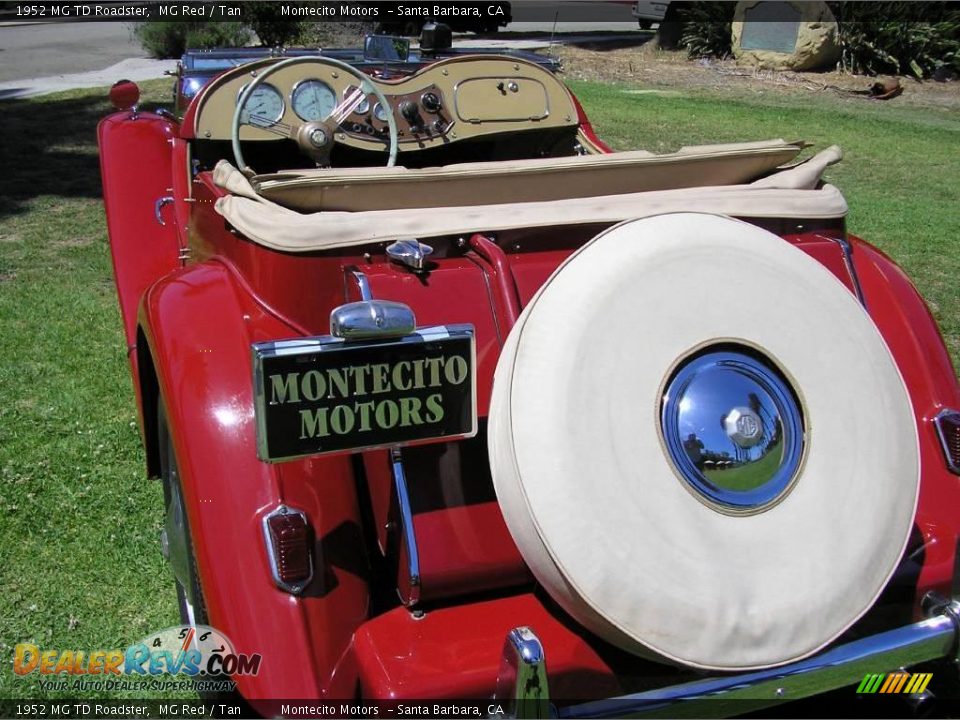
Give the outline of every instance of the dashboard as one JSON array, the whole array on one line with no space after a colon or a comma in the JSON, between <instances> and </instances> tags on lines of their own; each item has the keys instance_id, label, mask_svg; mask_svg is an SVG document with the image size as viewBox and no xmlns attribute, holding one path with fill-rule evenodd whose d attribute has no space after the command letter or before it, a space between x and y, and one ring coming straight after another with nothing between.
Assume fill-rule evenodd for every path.
<instances>
[{"instance_id":1,"label":"dashboard","mask_svg":"<svg viewBox=\"0 0 960 720\"><path fill-rule=\"evenodd\" d=\"M443 59L409 76L398 78L368 78L386 95L388 106L360 90L357 77L323 61L323 57L278 69L256 88L244 107L239 138L244 141L277 140L277 127L291 127L301 123L323 121L335 112L337 142L367 150L382 150L388 143L388 113L397 122L399 150L419 150L461 140L541 128L577 127L577 110L568 90L553 74L533 62L505 56L477 55ZM193 136L198 139L230 140L232 118L240 95L252 79L276 60L267 58L232 69L212 80L194 101Z\"/></svg>"}]
</instances>

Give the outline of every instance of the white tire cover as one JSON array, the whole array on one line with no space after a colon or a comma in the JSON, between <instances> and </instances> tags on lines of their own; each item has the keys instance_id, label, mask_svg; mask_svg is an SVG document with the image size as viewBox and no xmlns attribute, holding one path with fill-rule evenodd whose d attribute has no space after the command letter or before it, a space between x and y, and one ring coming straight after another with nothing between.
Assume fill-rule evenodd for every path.
<instances>
[{"instance_id":1,"label":"white tire cover","mask_svg":"<svg viewBox=\"0 0 960 720\"><path fill-rule=\"evenodd\" d=\"M725 670L769 667L809 656L839 636L871 607L896 567L912 526L919 486L919 455L916 425L905 385L879 332L852 294L824 266L773 234L740 221L712 215L679 212L622 223L596 237L558 269L522 313L503 350L496 372L489 421L489 452L495 488L507 525L536 578L574 619L609 642L640 655L697 668ZM793 488L780 502L757 514L735 516L712 509L683 484L662 447L658 429L662 387L673 366L693 350L713 341L738 341L762 350L788 377L802 403L806 433L805 459Z\"/></svg>"}]
</instances>

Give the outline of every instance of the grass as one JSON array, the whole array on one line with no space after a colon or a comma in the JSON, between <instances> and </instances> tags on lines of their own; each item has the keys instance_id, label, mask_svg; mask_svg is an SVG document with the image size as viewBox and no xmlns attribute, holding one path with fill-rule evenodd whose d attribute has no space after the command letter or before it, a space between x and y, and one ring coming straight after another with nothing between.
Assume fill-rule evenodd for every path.
<instances>
[{"instance_id":1,"label":"grass","mask_svg":"<svg viewBox=\"0 0 960 720\"><path fill-rule=\"evenodd\" d=\"M6 141L0 147L0 512L0 668L0 697L64 697L76 694L42 691L34 679L14 678L10 661L15 643L29 641L50 649L121 649L149 632L178 623L171 576L158 550L163 498L159 483L146 480L117 304L113 290L95 143L95 124L108 110L103 88L1 103ZM885 113L880 106L864 103L862 110L735 97L723 103L705 94L633 95L616 86L573 83L600 134L619 148L671 149L680 145L776 137L803 138L820 146L838 142L848 152L845 163L829 171L829 179L845 190L851 206L850 228L881 247L906 267L933 308L955 360L960 356L960 297L955 289L960 266L957 190L960 185L960 121L933 111ZM169 81L144 84L146 104L168 99Z\"/></svg>"},{"instance_id":2,"label":"grass","mask_svg":"<svg viewBox=\"0 0 960 720\"><path fill-rule=\"evenodd\" d=\"M914 281L936 317L956 367L960 358L960 243L960 116L939 110L901 108L861 100L851 104L814 96L803 98L769 95L759 98L738 92L732 96L708 92L673 95L635 94L630 87L573 81L570 85L584 105L598 134L617 149L645 148L664 153L684 145L743 141L778 137L811 141L817 150L836 143L844 149L844 161L828 169L825 178L842 189L850 207L847 228L893 257Z\"/></svg>"},{"instance_id":3,"label":"grass","mask_svg":"<svg viewBox=\"0 0 960 720\"><path fill-rule=\"evenodd\" d=\"M171 574L157 550L162 513L162 491L158 482L146 481L118 308L113 285L100 191L95 123L109 111L105 89L59 94L35 100L0 103L7 140L0 148L0 364L0 585L0 698L75 697L76 692L52 693L40 690L35 673L22 680L12 673L13 647L20 642L31 642L43 648L90 650L124 648L154 630L178 624ZM147 85L146 98L166 98L168 82Z\"/></svg>"}]
</instances>

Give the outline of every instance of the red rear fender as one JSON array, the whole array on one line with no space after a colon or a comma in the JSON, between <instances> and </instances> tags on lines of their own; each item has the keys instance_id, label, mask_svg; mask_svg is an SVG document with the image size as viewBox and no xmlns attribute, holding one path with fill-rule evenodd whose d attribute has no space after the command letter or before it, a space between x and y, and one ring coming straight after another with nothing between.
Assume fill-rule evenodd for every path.
<instances>
[{"instance_id":1,"label":"red rear fender","mask_svg":"<svg viewBox=\"0 0 960 720\"><path fill-rule=\"evenodd\" d=\"M923 566L917 585L919 595L934 588L948 597L952 594L960 533L956 510L960 505L960 484L957 477L948 472L932 420L943 407L960 408L960 389L951 360L936 324L921 296L904 272L888 257L862 240L851 238L854 247L853 258L866 300L867 308L895 358L910 394L917 420L922 464L922 483L915 523L924 537Z\"/></svg>"},{"instance_id":2,"label":"red rear fender","mask_svg":"<svg viewBox=\"0 0 960 720\"><path fill-rule=\"evenodd\" d=\"M250 342L294 336L293 331L254 302L227 264L210 260L170 274L147 290L140 311L140 324L155 368L157 385L165 406L178 462L197 565L211 624L226 633L239 651L264 655L258 676L235 677L245 698L346 696L352 695L356 672L340 664L356 627L366 618L368 593L359 515L350 458L336 457L270 465L256 459ZM307 513L316 536L314 580L299 597L277 589L271 578L261 526L262 516L282 502Z\"/></svg>"}]
</instances>

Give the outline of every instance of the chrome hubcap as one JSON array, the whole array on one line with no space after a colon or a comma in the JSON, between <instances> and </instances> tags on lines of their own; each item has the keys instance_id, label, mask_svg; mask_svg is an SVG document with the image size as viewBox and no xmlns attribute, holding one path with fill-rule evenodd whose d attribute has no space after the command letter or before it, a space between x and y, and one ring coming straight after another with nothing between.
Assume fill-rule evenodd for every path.
<instances>
[{"instance_id":1,"label":"chrome hubcap","mask_svg":"<svg viewBox=\"0 0 960 720\"><path fill-rule=\"evenodd\" d=\"M790 386L773 364L753 352L725 348L700 353L681 364L667 384L661 407L661 430L669 458L680 476L694 492L709 503L738 512L757 512L782 498L791 488L802 460L804 440L804 424L798 401Z\"/></svg>"}]
</instances>

